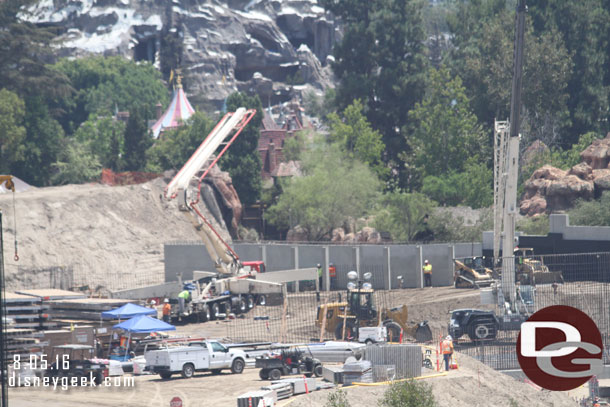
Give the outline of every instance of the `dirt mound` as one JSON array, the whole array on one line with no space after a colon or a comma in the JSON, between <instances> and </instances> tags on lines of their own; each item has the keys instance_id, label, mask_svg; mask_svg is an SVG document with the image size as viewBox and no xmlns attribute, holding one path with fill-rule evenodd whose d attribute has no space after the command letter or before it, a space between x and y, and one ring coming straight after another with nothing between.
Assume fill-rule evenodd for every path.
<instances>
[{"instance_id":1,"label":"dirt mound","mask_svg":"<svg viewBox=\"0 0 610 407\"><path fill-rule=\"evenodd\" d=\"M176 200L168 201L162 197L165 181L160 178L144 184L112 187L98 184L76 185L34 189L15 195L18 242L20 261L14 262L13 194L0 194L0 209L4 214L4 250L7 288L66 288L88 285L92 290L100 286L110 290L129 288L164 282L164 243L177 240L200 240L188 214L178 210Z\"/></svg>"},{"instance_id":2,"label":"dirt mound","mask_svg":"<svg viewBox=\"0 0 610 407\"><path fill-rule=\"evenodd\" d=\"M512 406L568 406L573 407L579 404L564 392L554 392L541 390L530 384L522 382L495 370L465 355L458 355L459 370L450 371L446 376L434 377L424 380L432 386L435 397L439 407L463 407ZM382 398L387 386L367 387L351 387L344 389L347 393L349 402L353 406L376 406L378 401ZM324 406L330 390L314 392L309 395L300 397L290 403L290 407Z\"/></svg>"}]
</instances>

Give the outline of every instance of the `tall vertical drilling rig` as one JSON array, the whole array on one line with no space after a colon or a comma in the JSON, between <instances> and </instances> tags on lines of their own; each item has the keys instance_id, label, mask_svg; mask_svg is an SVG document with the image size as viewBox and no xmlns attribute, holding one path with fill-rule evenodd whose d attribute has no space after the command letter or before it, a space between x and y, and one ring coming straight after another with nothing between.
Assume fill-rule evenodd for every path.
<instances>
[{"instance_id":1,"label":"tall vertical drilling rig","mask_svg":"<svg viewBox=\"0 0 610 407\"><path fill-rule=\"evenodd\" d=\"M520 136L519 131L520 119L523 59L526 4L526 0L519 0L516 12L513 77L512 82L510 121L495 121L495 132L494 145L495 149L494 162L494 263L499 257L500 241L502 248L502 264L501 289L498 293L498 301L509 313L518 312L516 307L515 264L514 252L515 244L515 227L517 211L517 194L519 159L519 146Z\"/></svg>"}]
</instances>

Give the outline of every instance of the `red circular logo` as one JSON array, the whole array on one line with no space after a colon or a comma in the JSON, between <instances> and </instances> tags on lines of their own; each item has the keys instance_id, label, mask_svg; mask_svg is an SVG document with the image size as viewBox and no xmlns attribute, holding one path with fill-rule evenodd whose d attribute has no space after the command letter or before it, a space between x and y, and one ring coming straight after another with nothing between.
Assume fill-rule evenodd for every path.
<instances>
[{"instance_id":1,"label":"red circular logo","mask_svg":"<svg viewBox=\"0 0 610 407\"><path fill-rule=\"evenodd\" d=\"M593 320L586 314L578 309L567 306L559 305L544 308L533 314L521 327L517 342L517 354L519 363L525 374L532 382L546 389L558 391L567 391L578 387L586 382L601 369L603 344L600 332Z\"/></svg>"},{"instance_id":2,"label":"red circular logo","mask_svg":"<svg viewBox=\"0 0 610 407\"><path fill-rule=\"evenodd\" d=\"M183 406L182 401L179 397L174 397L170 402L170 407L181 407Z\"/></svg>"}]
</instances>

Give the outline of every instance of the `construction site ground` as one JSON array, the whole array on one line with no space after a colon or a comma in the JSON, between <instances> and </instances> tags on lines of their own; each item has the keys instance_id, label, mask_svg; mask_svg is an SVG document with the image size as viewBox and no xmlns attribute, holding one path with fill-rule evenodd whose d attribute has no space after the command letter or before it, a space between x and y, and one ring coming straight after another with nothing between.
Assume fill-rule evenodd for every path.
<instances>
[{"instance_id":1,"label":"construction site ground","mask_svg":"<svg viewBox=\"0 0 610 407\"><path fill-rule=\"evenodd\" d=\"M47 407L96 406L139 406L166 407L174 396L181 397L184 406L235 406L237 396L251 390L256 390L270 382L259 379L257 369L247 368L242 375L199 373L192 379L182 379L178 374L168 381L162 380L157 376L135 376L135 388L73 388L66 390L47 388L11 388L9 395L12 406L21 407L43 404ZM439 406L511 406L511 398L520 406L577 406L573 397L583 397L586 393L586 387L568 393L541 391L532 385L517 381L466 356L458 356L459 369L450 372L445 376L432 377L424 380L432 385ZM409 306L410 320L427 319L435 332L446 326L451 309L469 307L479 307L479 291L447 287L395 290L394 295ZM239 324L244 320L232 320L178 325L176 334L199 336L209 338L225 338L231 324ZM352 406L375 405L387 386L370 387L351 387L346 389ZM282 401L278 406L324 406L330 390L324 390ZM429 376L437 372L424 369ZM300 310L312 313L316 310Z\"/></svg>"},{"instance_id":2,"label":"construction site ground","mask_svg":"<svg viewBox=\"0 0 610 407\"><path fill-rule=\"evenodd\" d=\"M10 406L17 407L43 406L48 407L113 406L146 407L167 407L171 399L176 396L181 398L185 407L237 406L236 397L250 390L256 390L270 382L259 379L257 369L249 368L242 375L199 373L190 379L183 379L178 375L169 380L162 380L157 376L136 376L134 387L88 388L72 388L66 390L47 388L11 388L9 392ZM432 386L439 407L514 406L530 407L541 406L576 406L575 397L583 397L587 389L578 389L570 393L542 391L529 384L518 381L502 373L495 371L480 363L466 356L458 356L459 369L450 371L447 375L423 379ZM375 406L388 386L373 386L353 386L345 389L352 406ZM301 395L279 402L278 407L288 406L295 407L324 406L329 393L335 390L320 390L307 395ZM427 375L436 375L436 372L427 370Z\"/></svg>"}]
</instances>

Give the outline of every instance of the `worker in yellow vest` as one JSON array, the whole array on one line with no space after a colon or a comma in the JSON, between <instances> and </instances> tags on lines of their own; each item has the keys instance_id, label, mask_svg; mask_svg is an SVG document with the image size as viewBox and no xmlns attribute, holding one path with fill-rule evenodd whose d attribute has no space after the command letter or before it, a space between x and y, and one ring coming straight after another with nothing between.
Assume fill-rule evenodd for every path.
<instances>
[{"instance_id":1,"label":"worker in yellow vest","mask_svg":"<svg viewBox=\"0 0 610 407\"><path fill-rule=\"evenodd\" d=\"M424 262L423 270L425 285L425 287L432 287L432 267L427 258Z\"/></svg>"},{"instance_id":2,"label":"worker in yellow vest","mask_svg":"<svg viewBox=\"0 0 610 407\"><path fill-rule=\"evenodd\" d=\"M442 352L445 364L446 371L449 371L449 368L450 362L454 349L452 341L452 337L448 334L445 339L441 343L441 352Z\"/></svg>"}]
</instances>

